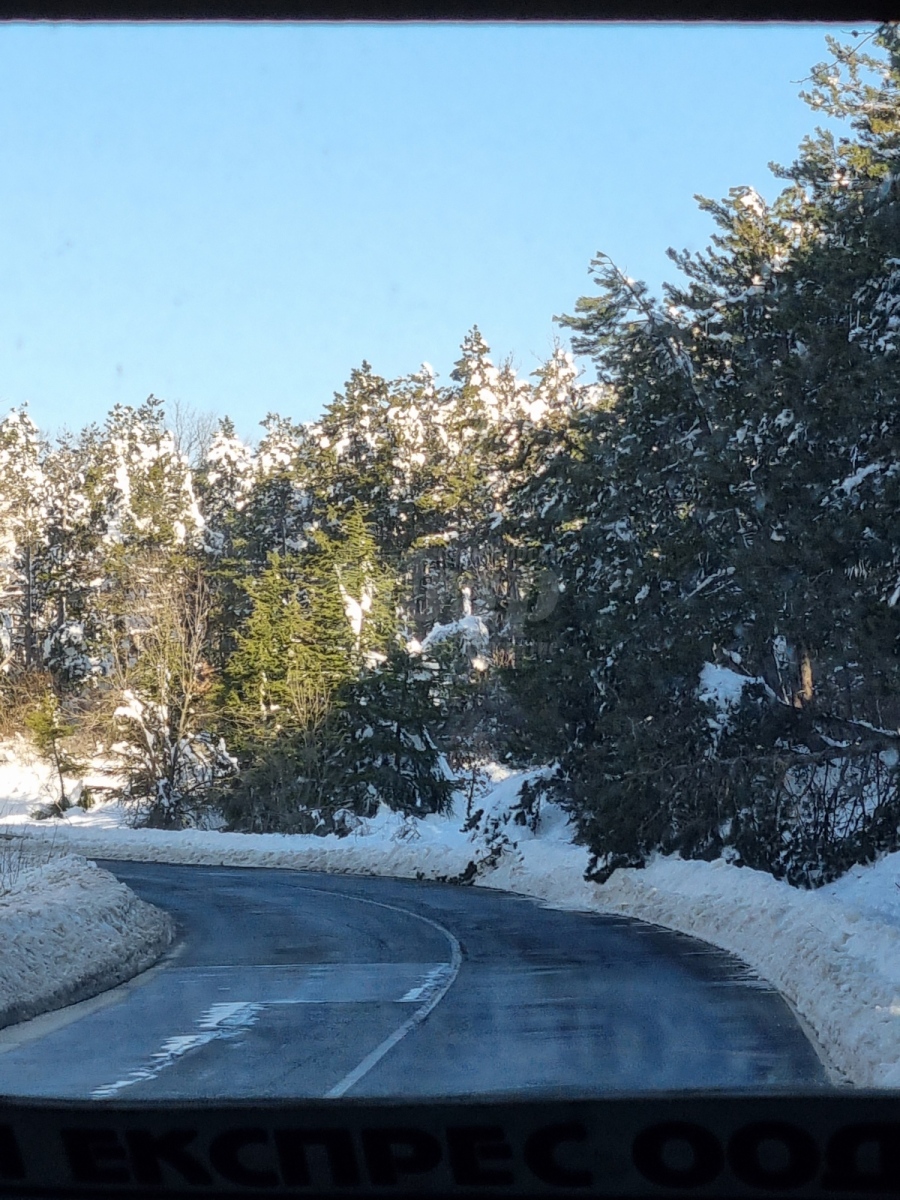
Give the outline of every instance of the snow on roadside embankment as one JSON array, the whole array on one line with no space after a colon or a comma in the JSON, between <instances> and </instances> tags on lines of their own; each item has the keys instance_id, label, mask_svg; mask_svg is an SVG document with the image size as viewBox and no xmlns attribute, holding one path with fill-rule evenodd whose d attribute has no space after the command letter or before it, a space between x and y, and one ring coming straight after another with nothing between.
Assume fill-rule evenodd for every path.
<instances>
[{"instance_id":1,"label":"snow on roadside embankment","mask_svg":"<svg viewBox=\"0 0 900 1200\"><path fill-rule=\"evenodd\" d=\"M617 871L602 891L604 910L625 913L696 936L735 953L778 989L806 1021L835 1075L859 1087L900 1088L900 906L895 904L891 922L865 915L841 881L832 887L813 892L797 890L765 873L731 866L720 860L710 863L660 859L643 871ZM900 855L892 855L867 871L881 869L882 878L896 894L895 880L900 874Z\"/></svg>"},{"instance_id":2,"label":"snow on roadside embankment","mask_svg":"<svg viewBox=\"0 0 900 1200\"><path fill-rule=\"evenodd\" d=\"M541 846L538 841L502 858L496 869L478 883L540 898L554 906L630 916L690 934L737 955L785 996L805 1021L835 1079L863 1087L900 1089L900 856L890 854L871 867L858 867L835 884L816 891L801 891L763 872L733 866L722 860L706 862L659 857L642 870L619 869L604 886L590 883L573 867L586 865L587 853L573 846Z\"/></svg>"},{"instance_id":3,"label":"snow on roadside embankment","mask_svg":"<svg viewBox=\"0 0 900 1200\"><path fill-rule=\"evenodd\" d=\"M0 905L0 1028L85 999L130 979L154 963L174 939L174 925L169 915L146 903L107 872L74 854L47 854L26 840L4 838L0 855L14 856L14 869L7 869Z\"/></svg>"},{"instance_id":4,"label":"snow on roadside embankment","mask_svg":"<svg viewBox=\"0 0 900 1200\"><path fill-rule=\"evenodd\" d=\"M347 837L260 835L191 830L177 832L127 828L127 815L116 805L103 805L86 813L76 809L58 822L30 822L23 799L9 803L1 825L29 825L29 830L89 856L216 865L257 866L440 880L472 878L473 884L532 896L555 907L628 915L694 935L737 955L782 992L804 1018L836 1076L864 1087L900 1087L900 889L900 855L888 856L872 867L858 868L837 883L815 892L798 891L766 874L719 861L707 863L660 857L643 870L618 870L604 886L584 880L588 852L573 844L565 816L554 804L543 804L536 832L514 820L519 788L529 775L495 768L488 786L472 805L482 813L472 830L463 831L461 815L408 822L385 810ZM0 810L11 790L0 765Z\"/></svg>"}]
</instances>

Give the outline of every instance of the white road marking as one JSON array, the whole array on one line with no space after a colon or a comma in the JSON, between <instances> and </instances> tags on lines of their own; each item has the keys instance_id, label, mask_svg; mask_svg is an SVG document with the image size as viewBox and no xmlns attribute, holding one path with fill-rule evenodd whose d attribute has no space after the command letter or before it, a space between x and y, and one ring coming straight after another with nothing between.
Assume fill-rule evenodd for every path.
<instances>
[{"instance_id":1,"label":"white road marking","mask_svg":"<svg viewBox=\"0 0 900 1200\"><path fill-rule=\"evenodd\" d=\"M407 1003L419 1001L442 983L450 967L445 963L418 965L419 983L398 996L402 984L390 993L390 970L397 970L409 981L413 964L364 964L310 964L298 994L261 999L214 1003L196 1019L196 1032L175 1035L166 1039L146 1063L113 1083L103 1085L90 1092L93 1099L106 1099L135 1084L155 1078L190 1052L217 1040L235 1036L257 1022L263 1011L269 1008L309 1004L360 1003ZM376 975L389 975L376 989L362 987L374 969ZM207 968L202 973L233 971L231 967ZM267 969L285 973L283 965L273 965ZM281 985L289 986L287 979Z\"/></svg>"},{"instance_id":2,"label":"white road marking","mask_svg":"<svg viewBox=\"0 0 900 1200\"><path fill-rule=\"evenodd\" d=\"M426 976L421 984L411 989L399 999L401 1003L411 1002L419 1000L442 982L451 968L450 964L442 963L432 969Z\"/></svg>"},{"instance_id":3,"label":"white road marking","mask_svg":"<svg viewBox=\"0 0 900 1200\"><path fill-rule=\"evenodd\" d=\"M341 1097L364 1077L385 1055L428 1016L446 995L456 978L462 963L462 952L458 941L449 930L430 918L401 907L326 889L308 888L300 889L391 910L429 925L445 937L450 946L451 961L438 964L430 969L420 985L408 990L398 1001L410 1003L422 1001L411 1017L378 1045L324 1095L328 1099ZM188 1053L217 1039L232 1037L256 1023L262 1010L271 1005L303 1003L302 997L258 1002L243 1001L213 1004L197 1021L198 1033L174 1035L165 1041L146 1063L116 1082L95 1088L90 1094L92 1099L106 1099L135 1084L152 1079Z\"/></svg>"},{"instance_id":4,"label":"white road marking","mask_svg":"<svg viewBox=\"0 0 900 1200\"><path fill-rule=\"evenodd\" d=\"M96 1088L90 1093L91 1099L106 1099L137 1083L152 1079L189 1052L219 1038L232 1037L255 1023L262 1005L251 1002L214 1003L197 1021L198 1033L174 1036L167 1039L158 1051L152 1055L146 1065L138 1068L116 1082Z\"/></svg>"},{"instance_id":5,"label":"white road marking","mask_svg":"<svg viewBox=\"0 0 900 1200\"><path fill-rule=\"evenodd\" d=\"M338 893L349 899L399 912L430 925L441 933L449 942L451 953L450 963L442 964L445 973L436 987L429 989L425 1001L408 1020L378 1045L351 1071L324 1094L326 1099L340 1098L357 1083L396 1045L410 1032L423 1022L445 996L456 979L462 963L462 952L459 942L450 931L432 919L398 906ZM326 889L306 889L324 892Z\"/></svg>"}]
</instances>

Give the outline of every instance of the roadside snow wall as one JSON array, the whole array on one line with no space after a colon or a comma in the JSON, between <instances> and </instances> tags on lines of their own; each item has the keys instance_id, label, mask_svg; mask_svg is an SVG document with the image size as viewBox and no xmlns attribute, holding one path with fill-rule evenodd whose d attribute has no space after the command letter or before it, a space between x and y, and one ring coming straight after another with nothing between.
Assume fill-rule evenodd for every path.
<instances>
[{"instance_id":1,"label":"roadside snow wall","mask_svg":"<svg viewBox=\"0 0 900 1200\"><path fill-rule=\"evenodd\" d=\"M48 858L15 848L22 856L14 879L0 895L0 1028L87 999L130 979L153 964L175 939L175 927L169 915L140 900L130 889L91 862L69 852Z\"/></svg>"},{"instance_id":2,"label":"roadside snow wall","mask_svg":"<svg viewBox=\"0 0 900 1200\"><path fill-rule=\"evenodd\" d=\"M900 1088L900 927L874 918L840 895L839 887L803 892L760 871L732 866L721 860L708 862L659 857L642 869L620 869L602 886L569 876L567 888L554 883L554 873L545 862L528 863L527 850L523 862L506 855L484 884L541 898L555 907L621 914L683 932L735 954L779 991L803 1019L834 1081L867 1088ZM896 877L900 854L883 861L883 867Z\"/></svg>"}]
</instances>

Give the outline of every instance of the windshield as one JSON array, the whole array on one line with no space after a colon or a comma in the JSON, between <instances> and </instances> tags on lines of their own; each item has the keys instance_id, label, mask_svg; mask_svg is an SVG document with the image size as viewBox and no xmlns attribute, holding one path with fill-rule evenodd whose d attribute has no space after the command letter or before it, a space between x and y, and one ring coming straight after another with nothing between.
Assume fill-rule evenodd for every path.
<instances>
[{"instance_id":1,"label":"windshield","mask_svg":"<svg viewBox=\"0 0 900 1200\"><path fill-rule=\"evenodd\" d=\"M898 34L894 26L92 25L0 29L4 345L0 445L0 1095L105 1106L146 1102L567 1101L616 1097L815 1094L900 1085L897 982L900 707ZM454 1162L476 1162L471 1182L502 1184L503 1137L460 1134ZM693 1157L658 1168L677 1187L722 1155L687 1137ZM432 1153L414 1139L398 1154L370 1150L371 1180ZM278 1141L282 1177L301 1186L304 1167ZM111 1186L118 1166L95 1146L86 1158Z\"/></svg>"}]
</instances>

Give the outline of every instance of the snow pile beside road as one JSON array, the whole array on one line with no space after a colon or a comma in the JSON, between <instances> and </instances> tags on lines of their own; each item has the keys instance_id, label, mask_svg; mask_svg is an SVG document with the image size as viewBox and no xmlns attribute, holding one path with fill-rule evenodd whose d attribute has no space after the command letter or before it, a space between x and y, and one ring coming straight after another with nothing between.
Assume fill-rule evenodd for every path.
<instances>
[{"instance_id":1,"label":"snow pile beside road","mask_svg":"<svg viewBox=\"0 0 900 1200\"><path fill-rule=\"evenodd\" d=\"M92 822L72 821L56 837L80 854L96 858L203 865L265 867L334 873L380 875L400 878L445 879L461 874L476 853L463 837L442 839L443 830L426 828L409 834L401 821L379 818L371 823L371 827L343 838L306 835L250 834L195 830L169 831L110 826L103 828Z\"/></svg>"},{"instance_id":2,"label":"snow pile beside road","mask_svg":"<svg viewBox=\"0 0 900 1200\"><path fill-rule=\"evenodd\" d=\"M142 901L107 872L73 854L47 856L43 849L4 839L2 855L15 855L15 869L6 873L6 883L0 895L0 1028L82 1000L124 982L151 965L174 940L174 925L169 915Z\"/></svg>"},{"instance_id":3,"label":"snow pile beside road","mask_svg":"<svg viewBox=\"0 0 900 1200\"><path fill-rule=\"evenodd\" d=\"M296 869L334 873L387 875L402 878L444 878L461 873L477 851L447 818L430 817L414 824L385 809L347 836L230 833L216 830L189 829L178 831L129 827L126 823L128 814L112 803L97 811L69 810L61 820L29 825L34 837L51 839L86 856L98 858L222 866L245 866ZM0 827L22 827L22 818L0 818Z\"/></svg>"},{"instance_id":4,"label":"snow pile beside road","mask_svg":"<svg viewBox=\"0 0 900 1200\"><path fill-rule=\"evenodd\" d=\"M491 763L480 793L474 799L473 810L482 816L473 830L462 830L460 817L452 814L412 820L381 806L376 816L363 822L348 836L231 833L218 830L187 829L178 831L131 827L132 812L116 802L102 803L86 811L74 806L57 820L35 820L35 797L28 798L28 780L39 778L40 765L27 765L25 781L15 775L11 764L0 764L0 828L27 829L34 840L46 840L88 857L221 866L249 866L440 880L468 877L491 857L492 839L500 846L510 840L537 840L535 834L511 822L522 784L543 772L514 772ZM555 805L543 805L540 841L546 841L551 827L558 832L569 829L566 818ZM568 833L563 832L564 844L572 851Z\"/></svg>"},{"instance_id":5,"label":"snow pile beside road","mask_svg":"<svg viewBox=\"0 0 900 1200\"><path fill-rule=\"evenodd\" d=\"M839 884L817 891L800 891L761 872L735 867L720 860L709 863L660 858L642 871L618 870L604 887L594 889L604 911L620 912L694 935L735 953L786 996L807 1022L831 1066L848 1081L860 1087L900 1088L900 904L877 886L882 915L873 920L859 909L852 890ZM894 854L860 873L860 877L877 871L898 897L894 881L900 874L900 855ZM893 902L890 923L884 921L890 898Z\"/></svg>"},{"instance_id":6,"label":"snow pile beside road","mask_svg":"<svg viewBox=\"0 0 900 1200\"><path fill-rule=\"evenodd\" d=\"M619 870L604 886L585 881L588 851L573 844L567 817L555 804L541 803L533 830L519 801L521 785L541 772L514 772L492 764L482 787L471 796L471 821L463 818L459 796L456 814L412 822L384 809L349 836L257 835L202 830L166 831L128 828L128 814L117 804L103 804L87 812L72 808L61 821L35 823L30 817L26 783L14 780L10 763L0 769L0 825L23 825L80 853L97 857L218 865L269 867L440 880L458 880L535 897L555 907L628 915L685 932L736 954L785 995L805 1020L834 1070L853 1084L870 1087L900 1087L900 854L888 856L872 867L858 868L837 883L815 892L802 892L759 872L718 861L709 863L659 857L643 870Z\"/></svg>"},{"instance_id":7,"label":"snow pile beside road","mask_svg":"<svg viewBox=\"0 0 900 1200\"><path fill-rule=\"evenodd\" d=\"M812 1032L825 1059L837 1075L861 1087L900 1088L900 854L889 855L872 867L858 868L832 886L816 891L800 891L760 871L735 867L719 859L711 863L660 857L641 870L619 869L604 886L583 880L588 855L583 849L558 842L543 845L539 839L503 856L495 869L475 882L536 897L556 907L627 915L684 932L736 954L790 1001Z\"/></svg>"},{"instance_id":8,"label":"snow pile beside road","mask_svg":"<svg viewBox=\"0 0 900 1200\"><path fill-rule=\"evenodd\" d=\"M34 808L49 798L50 770L48 765L35 758L27 742L20 736L13 742L0 745L0 815L15 819L27 818Z\"/></svg>"}]
</instances>

